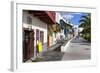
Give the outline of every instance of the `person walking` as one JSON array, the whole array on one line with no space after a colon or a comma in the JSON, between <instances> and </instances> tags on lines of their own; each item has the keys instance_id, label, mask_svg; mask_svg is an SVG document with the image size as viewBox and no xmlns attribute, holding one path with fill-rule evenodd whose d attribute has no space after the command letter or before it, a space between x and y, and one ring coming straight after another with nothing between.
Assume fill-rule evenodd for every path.
<instances>
[{"instance_id":1,"label":"person walking","mask_svg":"<svg viewBox=\"0 0 100 73\"><path fill-rule=\"evenodd\" d=\"M42 57L42 53L43 49L42 42L41 41L37 41L37 44L38 56L39 57L41 58Z\"/></svg>"}]
</instances>

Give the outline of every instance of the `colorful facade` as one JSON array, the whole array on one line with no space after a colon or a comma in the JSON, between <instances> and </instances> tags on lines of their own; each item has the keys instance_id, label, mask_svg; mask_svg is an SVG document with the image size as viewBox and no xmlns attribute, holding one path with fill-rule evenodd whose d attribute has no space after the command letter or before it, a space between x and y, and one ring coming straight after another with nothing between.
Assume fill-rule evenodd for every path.
<instances>
[{"instance_id":1,"label":"colorful facade","mask_svg":"<svg viewBox=\"0 0 100 73\"><path fill-rule=\"evenodd\" d=\"M34 59L37 57L37 53L38 53L37 49L37 45L38 41L41 41L43 48L42 52L43 51L44 52L49 50L51 46L56 45L57 43L57 39L58 41L64 39L62 40L70 39L74 36L72 36L73 31L72 33L72 28L73 26L67 23L62 17L59 12L49 11L43 11L27 10L23 10L23 60L24 62L31 58Z\"/></svg>"},{"instance_id":2,"label":"colorful facade","mask_svg":"<svg viewBox=\"0 0 100 73\"><path fill-rule=\"evenodd\" d=\"M37 42L38 40L42 42L43 47L43 51L47 51L48 44L49 45L50 45L49 43L51 40L52 39L48 39L48 27L49 25L53 25L55 22L55 12L53 12L47 11L49 12L43 11L35 11L27 10L23 10L23 61L25 61L31 58L36 58L37 54Z\"/></svg>"}]
</instances>

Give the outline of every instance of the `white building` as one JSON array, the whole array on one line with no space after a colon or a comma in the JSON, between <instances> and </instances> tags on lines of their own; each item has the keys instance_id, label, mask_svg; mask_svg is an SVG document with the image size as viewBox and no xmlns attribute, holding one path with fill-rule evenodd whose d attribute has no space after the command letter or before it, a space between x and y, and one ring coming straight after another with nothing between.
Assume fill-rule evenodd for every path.
<instances>
[{"instance_id":1,"label":"white building","mask_svg":"<svg viewBox=\"0 0 100 73\"><path fill-rule=\"evenodd\" d=\"M74 27L74 35L77 36L78 36L78 34L79 30L78 25L74 25L73 29Z\"/></svg>"},{"instance_id":2,"label":"white building","mask_svg":"<svg viewBox=\"0 0 100 73\"><path fill-rule=\"evenodd\" d=\"M51 13L49 12L41 11L37 11L23 10L23 61L25 61L31 58L32 57L34 57L34 59L37 55L37 51L38 53L37 48L37 42L40 41L42 42L43 48L43 52L46 51L47 51L47 46L49 41L50 43L50 40L48 38L48 25L52 24L53 23L52 19L49 19L51 18L47 15Z\"/></svg>"},{"instance_id":3,"label":"white building","mask_svg":"<svg viewBox=\"0 0 100 73\"><path fill-rule=\"evenodd\" d=\"M58 24L59 25L60 24L60 20L64 20L65 21L61 15L60 12L56 12L56 21ZM59 38L62 34L63 38L65 37L64 33L64 29L62 29L60 33L59 31L57 36L59 36Z\"/></svg>"},{"instance_id":4,"label":"white building","mask_svg":"<svg viewBox=\"0 0 100 73\"><path fill-rule=\"evenodd\" d=\"M63 20L64 24L63 22L64 25L69 25L67 26L73 27L73 24L68 22L71 22L69 20L65 20L61 14L59 13L61 12L56 12L56 22L59 24L61 24L60 20ZM68 33L66 38L66 35L65 37L64 30L66 29L62 29L60 33L62 36L63 34L63 38L68 39L72 38L74 36L70 33ZM72 32L72 29L68 28L66 28L70 31L68 32Z\"/></svg>"}]
</instances>

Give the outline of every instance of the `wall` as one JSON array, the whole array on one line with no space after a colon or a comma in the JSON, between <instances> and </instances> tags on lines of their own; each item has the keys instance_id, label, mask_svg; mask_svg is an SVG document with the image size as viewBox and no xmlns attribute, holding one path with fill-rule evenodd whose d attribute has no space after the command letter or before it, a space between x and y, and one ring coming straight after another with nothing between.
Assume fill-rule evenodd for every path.
<instances>
[{"instance_id":1,"label":"wall","mask_svg":"<svg viewBox=\"0 0 100 73\"><path fill-rule=\"evenodd\" d=\"M60 23L60 19L63 19L59 12L56 12L56 22L59 23Z\"/></svg>"},{"instance_id":2,"label":"wall","mask_svg":"<svg viewBox=\"0 0 100 73\"><path fill-rule=\"evenodd\" d=\"M34 42L34 48L35 46L34 51L34 56L36 53L36 29L39 29L39 31L43 31L44 33L44 40L43 51L46 51L47 49L47 24L41 21L37 18L32 15L33 14L28 14L27 10L26 12L25 10L23 13L23 26L24 28L28 28L29 23L28 25L27 22L27 16L30 16L32 19L32 29L34 29L34 39L35 37Z\"/></svg>"},{"instance_id":3,"label":"wall","mask_svg":"<svg viewBox=\"0 0 100 73\"><path fill-rule=\"evenodd\" d=\"M53 43L51 44L56 44L56 36L57 38L56 33L53 32L53 36L52 34L53 39Z\"/></svg>"}]
</instances>

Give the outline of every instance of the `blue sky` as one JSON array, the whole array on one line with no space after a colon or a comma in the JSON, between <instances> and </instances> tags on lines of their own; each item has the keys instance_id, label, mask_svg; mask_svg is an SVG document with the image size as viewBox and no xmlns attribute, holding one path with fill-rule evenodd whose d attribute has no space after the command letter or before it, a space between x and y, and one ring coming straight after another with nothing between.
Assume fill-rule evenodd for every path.
<instances>
[{"instance_id":1,"label":"blue sky","mask_svg":"<svg viewBox=\"0 0 100 73\"><path fill-rule=\"evenodd\" d=\"M79 25L79 21L81 18L81 16L86 15L89 13L77 12L60 12L61 16L66 20L70 20L71 23L75 25Z\"/></svg>"}]
</instances>

